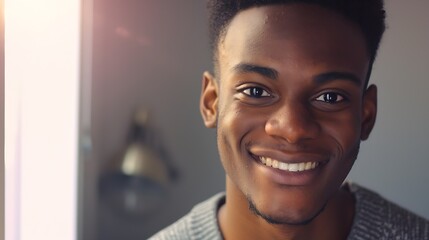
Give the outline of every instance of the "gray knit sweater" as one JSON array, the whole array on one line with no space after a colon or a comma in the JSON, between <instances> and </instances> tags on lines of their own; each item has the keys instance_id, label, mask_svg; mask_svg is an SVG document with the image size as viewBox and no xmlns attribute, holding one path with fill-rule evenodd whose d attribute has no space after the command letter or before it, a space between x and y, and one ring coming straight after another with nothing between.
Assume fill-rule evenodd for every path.
<instances>
[{"instance_id":1,"label":"gray knit sweater","mask_svg":"<svg viewBox=\"0 0 429 240\"><path fill-rule=\"evenodd\" d=\"M429 240L429 221L422 218L388 201L377 194L369 190L355 184L348 183L350 191L354 194L356 201L355 215L352 229L347 240ZM154 236L149 239L153 240L203 240L222 239L217 223L217 210L225 201L225 193L220 193L195 206L188 214Z\"/></svg>"}]
</instances>

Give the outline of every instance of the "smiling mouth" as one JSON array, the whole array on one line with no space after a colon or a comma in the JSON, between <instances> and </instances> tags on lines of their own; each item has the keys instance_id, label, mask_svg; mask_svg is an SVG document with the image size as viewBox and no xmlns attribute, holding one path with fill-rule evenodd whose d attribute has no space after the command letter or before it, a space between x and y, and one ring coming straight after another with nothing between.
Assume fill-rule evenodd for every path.
<instances>
[{"instance_id":1,"label":"smiling mouth","mask_svg":"<svg viewBox=\"0 0 429 240\"><path fill-rule=\"evenodd\" d=\"M290 172L299 172L308 171L316 168L321 164L318 162L311 162L291 163L286 163L267 157L261 157L263 156L259 157L259 161L264 165L272 168Z\"/></svg>"}]
</instances>

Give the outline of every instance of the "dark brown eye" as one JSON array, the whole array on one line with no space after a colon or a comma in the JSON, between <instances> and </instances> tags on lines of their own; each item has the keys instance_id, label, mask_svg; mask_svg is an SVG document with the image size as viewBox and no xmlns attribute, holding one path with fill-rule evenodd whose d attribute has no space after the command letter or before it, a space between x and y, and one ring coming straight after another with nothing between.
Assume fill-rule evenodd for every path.
<instances>
[{"instance_id":1,"label":"dark brown eye","mask_svg":"<svg viewBox=\"0 0 429 240\"><path fill-rule=\"evenodd\" d=\"M317 101L322 101L328 103L332 103L330 104L341 102L345 100L345 97L337 93L333 92L326 92L328 93L324 93L316 98Z\"/></svg>"},{"instance_id":2,"label":"dark brown eye","mask_svg":"<svg viewBox=\"0 0 429 240\"><path fill-rule=\"evenodd\" d=\"M247 95L254 98L268 97L271 96L267 91L262 88L258 87L251 87L244 89L242 92Z\"/></svg>"}]
</instances>

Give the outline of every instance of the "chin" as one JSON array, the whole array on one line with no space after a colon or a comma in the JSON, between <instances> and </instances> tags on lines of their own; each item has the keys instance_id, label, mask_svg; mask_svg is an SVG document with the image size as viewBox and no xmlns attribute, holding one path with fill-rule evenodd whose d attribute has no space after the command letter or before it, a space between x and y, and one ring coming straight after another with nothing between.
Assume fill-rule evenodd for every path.
<instances>
[{"instance_id":1,"label":"chin","mask_svg":"<svg viewBox=\"0 0 429 240\"><path fill-rule=\"evenodd\" d=\"M254 202L251 196L247 196L247 200L249 205L249 210L256 216L261 218L270 224L279 225L295 225L297 226L306 225L310 223L318 216L322 213L325 208L326 203L319 207L320 208L312 209L306 208L303 210L290 209L286 209L283 207L280 208L266 207L261 206Z\"/></svg>"}]
</instances>

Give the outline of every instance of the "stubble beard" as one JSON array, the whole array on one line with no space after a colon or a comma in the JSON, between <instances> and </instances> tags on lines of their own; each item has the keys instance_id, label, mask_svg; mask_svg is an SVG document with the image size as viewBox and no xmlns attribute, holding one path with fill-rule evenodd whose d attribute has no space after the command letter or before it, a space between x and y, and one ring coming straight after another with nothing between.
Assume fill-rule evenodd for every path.
<instances>
[{"instance_id":1,"label":"stubble beard","mask_svg":"<svg viewBox=\"0 0 429 240\"><path fill-rule=\"evenodd\" d=\"M263 219L268 223L272 225L285 225L298 226L302 226L306 225L310 223L318 216L323 212L327 204L328 203L324 203L322 207L312 216L306 219L297 221L298 220L293 220L285 216L274 216L267 214L264 213L259 210L254 202L250 196L246 196L249 206L249 210L255 215Z\"/></svg>"}]
</instances>

